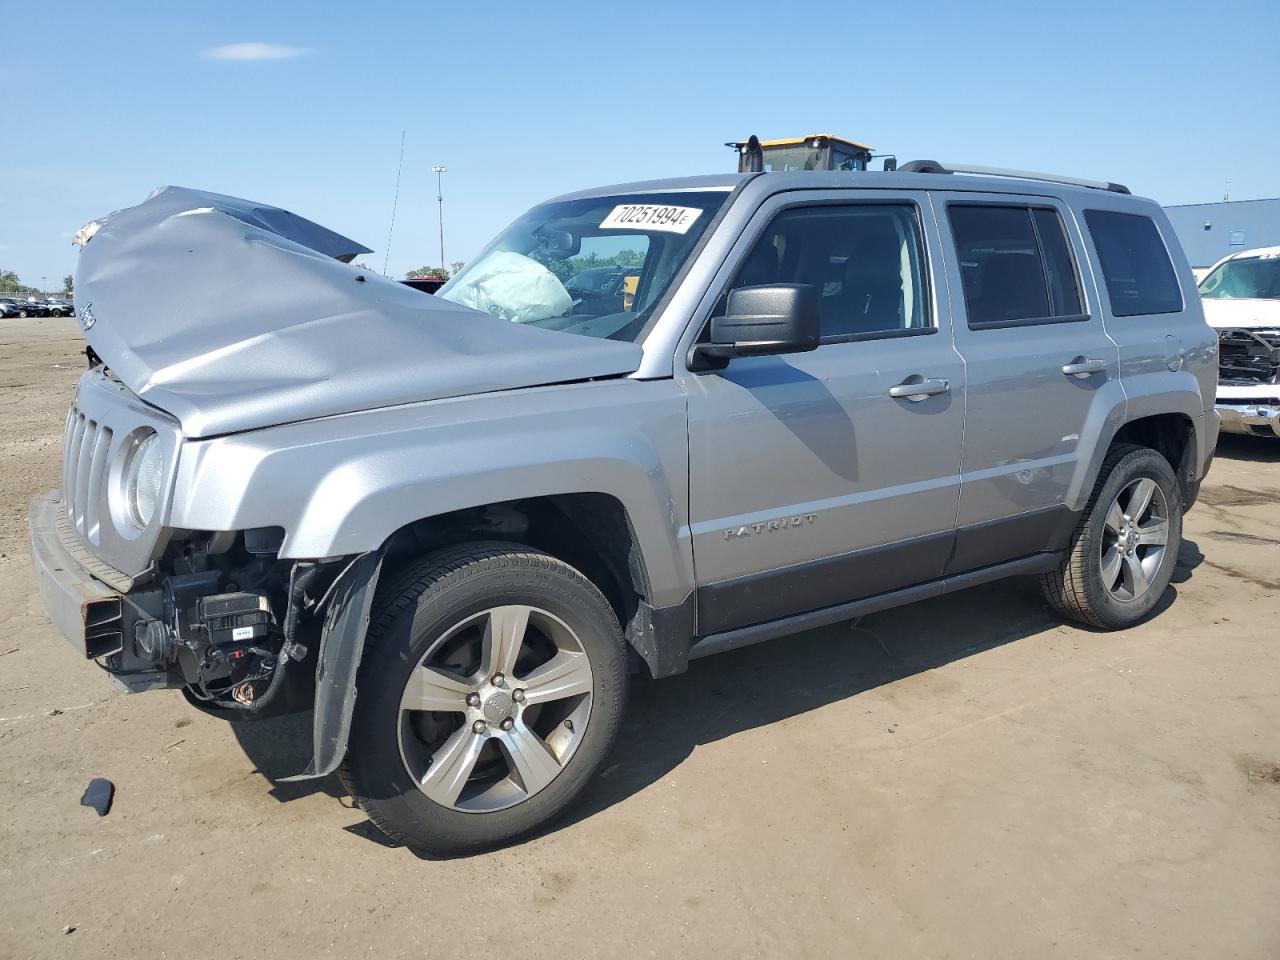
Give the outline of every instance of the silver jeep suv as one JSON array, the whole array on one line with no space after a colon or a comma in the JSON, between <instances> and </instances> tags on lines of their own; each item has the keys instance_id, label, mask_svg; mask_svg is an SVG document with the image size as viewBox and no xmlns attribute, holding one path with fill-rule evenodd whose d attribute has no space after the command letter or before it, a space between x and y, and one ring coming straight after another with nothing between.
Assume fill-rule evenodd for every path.
<instances>
[{"instance_id":1,"label":"silver jeep suv","mask_svg":"<svg viewBox=\"0 0 1280 960\"><path fill-rule=\"evenodd\" d=\"M1160 207L1113 184L913 162L897 172L745 173L615 186L564 196L526 212L434 297L349 264L366 248L289 212L228 197L171 187L86 229L75 285L90 362L67 418L62 489L36 499L29 514L39 583L52 620L75 646L132 690L179 687L195 707L240 722L314 707L312 778L338 771L378 827L421 851L452 854L512 840L543 827L584 790L619 733L630 676L680 674L692 659L1011 575L1034 574L1061 615L1101 629L1125 628L1150 614L1171 581L1183 523L1216 446L1216 338L1204 320L1192 275ZM622 278L604 294L573 277L605 266Z\"/></svg>"}]
</instances>

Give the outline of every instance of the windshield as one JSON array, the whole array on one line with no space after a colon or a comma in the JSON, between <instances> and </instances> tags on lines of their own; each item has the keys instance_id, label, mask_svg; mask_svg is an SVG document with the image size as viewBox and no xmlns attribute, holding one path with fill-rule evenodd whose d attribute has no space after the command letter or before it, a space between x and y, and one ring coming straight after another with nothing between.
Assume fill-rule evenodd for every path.
<instances>
[{"instance_id":1,"label":"windshield","mask_svg":"<svg viewBox=\"0 0 1280 960\"><path fill-rule=\"evenodd\" d=\"M1271 255L1234 259L1222 264L1203 279L1199 285L1199 294L1205 298L1280 299L1280 253Z\"/></svg>"},{"instance_id":2,"label":"windshield","mask_svg":"<svg viewBox=\"0 0 1280 960\"><path fill-rule=\"evenodd\" d=\"M727 197L727 191L684 191L649 194L629 194L543 204L521 217L435 295L510 321L593 337L637 342L646 330L648 319Z\"/></svg>"}]
</instances>

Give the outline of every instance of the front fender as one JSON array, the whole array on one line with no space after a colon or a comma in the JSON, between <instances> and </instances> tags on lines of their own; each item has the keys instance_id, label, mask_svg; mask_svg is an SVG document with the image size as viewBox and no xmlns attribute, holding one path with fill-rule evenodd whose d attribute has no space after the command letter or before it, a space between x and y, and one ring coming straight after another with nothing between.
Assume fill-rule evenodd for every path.
<instances>
[{"instance_id":1,"label":"front fender","mask_svg":"<svg viewBox=\"0 0 1280 960\"><path fill-rule=\"evenodd\" d=\"M649 573L656 607L680 603L693 587L692 556L687 534L687 441L684 397L673 381L614 380L533 389L405 406L278 427L183 445L170 515L171 526L187 529L234 530L276 526L285 530L280 556L301 559L360 554L376 550L397 530L414 521L470 507L522 498L572 493L601 493L615 497L627 510Z\"/></svg>"}]
</instances>

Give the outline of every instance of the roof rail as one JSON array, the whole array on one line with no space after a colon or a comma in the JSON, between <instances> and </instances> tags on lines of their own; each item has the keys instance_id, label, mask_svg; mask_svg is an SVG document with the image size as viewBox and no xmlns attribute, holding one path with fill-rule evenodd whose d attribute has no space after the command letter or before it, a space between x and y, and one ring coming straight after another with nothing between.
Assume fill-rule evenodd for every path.
<instances>
[{"instance_id":1,"label":"roof rail","mask_svg":"<svg viewBox=\"0 0 1280 960\"><path fill-rule=\"evenodd\" d=\"M940 162L931 160L915 160L899 166L897 172L941 174L959 173L1012 178L1070 185L1125 194L1130 194L1130 190L1125 186L1117 183L1097 181L1026 171L1002 168Z\"/></svg>"}]
</instances>

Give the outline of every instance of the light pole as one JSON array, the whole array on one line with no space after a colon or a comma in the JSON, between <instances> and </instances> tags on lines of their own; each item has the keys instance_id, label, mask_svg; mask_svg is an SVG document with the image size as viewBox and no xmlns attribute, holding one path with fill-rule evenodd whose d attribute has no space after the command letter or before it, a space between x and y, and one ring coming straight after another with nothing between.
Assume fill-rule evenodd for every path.
<instances>
[{"instance_id":1,"label":"light pole","mask_svg":"<svg viewBox=\"0 0 1280 960\"><path fill-rule=\"evenodd\" d=\"M434 164L431 169L437 174L437 181L438 193L437 197L438 205L439 234L440 248L440 260L442 275L445 267L443 216L442 175L448 170L444 165L438 164Z\"/></svg>"}]
</instances>

